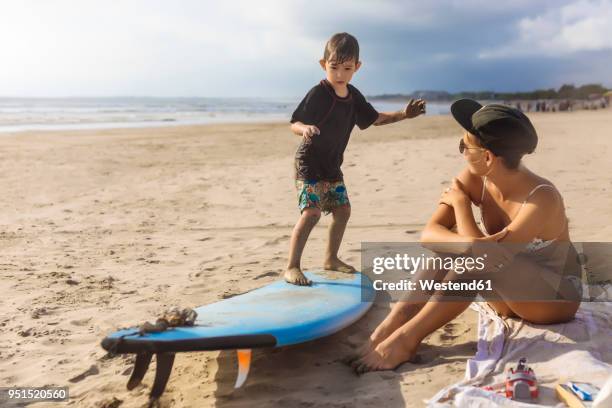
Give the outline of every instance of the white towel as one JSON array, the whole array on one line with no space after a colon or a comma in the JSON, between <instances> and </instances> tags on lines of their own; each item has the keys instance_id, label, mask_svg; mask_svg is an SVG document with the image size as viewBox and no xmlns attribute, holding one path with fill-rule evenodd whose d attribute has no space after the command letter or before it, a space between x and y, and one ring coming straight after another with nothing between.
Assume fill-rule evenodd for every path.
<instances>
[{"instance_id":1,"label":"white towel","mask_svg":"<svg viewBox=\"0 0 612 408\"><path fill-rule=\"evenodd\" d=\"M582 303L575 319L567 323L552 325L534 325L518 319L502 319L485 303L474 303L471 307L479 312L477 352L475 356L467 362L465 379L439 391L428 403L428 407L531 407L544 406L565 407L556 397L554 389L557 383L570 381L589 382L601 388L608 377L612 376L612 303L598 302ZM505 398L502 394L483 390L482 387L504 382L507 368L515 366L521 357L526 357L528 365L534 369L538 381L540 397L532 403L523 403Z\"/></svg>"}]
</instances>

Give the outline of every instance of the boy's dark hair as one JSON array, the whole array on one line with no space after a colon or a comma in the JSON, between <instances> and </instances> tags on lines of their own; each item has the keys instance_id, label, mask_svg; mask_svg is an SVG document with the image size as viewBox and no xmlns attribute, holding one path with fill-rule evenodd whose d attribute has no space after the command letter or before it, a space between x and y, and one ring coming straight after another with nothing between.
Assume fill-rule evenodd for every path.
<instances>
[{"instance_id":1,"label":"boy's dark hair","mask_svg":"<svg viewBox=\"0 0 612 408\"><path fill-rule=\"evenodd\" d=\"M350 34L344 32L335 34L330 38L326 44L324 51L324 60L329 62L331 57L335 62L340 63L353 60L358 63L359 59L359 45L357 39Z\"/></svg>"}]
</instances>

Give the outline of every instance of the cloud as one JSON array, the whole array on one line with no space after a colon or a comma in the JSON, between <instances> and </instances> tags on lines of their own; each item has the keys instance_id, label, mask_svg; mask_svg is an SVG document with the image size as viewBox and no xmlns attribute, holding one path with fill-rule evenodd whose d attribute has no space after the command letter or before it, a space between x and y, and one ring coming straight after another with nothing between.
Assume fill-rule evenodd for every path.
<instances>
[{"instance_id":1,"label":"cloud","mask_svg":"<svg viewBox=\"0 0 612 408\"><path fill-rule=\"evenodd\" d=\"M418 88L458 90L554 86L553 81L577 81L587 77L594 81L612 83L610 48L612 39L610 1L524 0L498 3L478 0L382 1L277 0L209 2L197 1L129 0L113 3L91 0L55 0L51 2L23 0L4 3L0 17L0 48L3 54L0 79L0 93L4 95L37 96L102 96L125 95L182 96L300 96L322 77L317 61L330 34L348 30L360 40L363 68L355 77L355 82L365 93L408 92ZM590 64L582 63L582 59L596 61Z\"/></svg>"},{"instance_id":2,"label":"cloud","mask_svg":"<svg viewBox=\"0 0 612 408\"><path fill-rule=\"evenodd\" d=\"M195 1L172 2L154 1L129 1L118 3L74 1L34 2L26 0L7 4L0 15L0 45L3 55L0 89L3 94L59 95L172 94L199 94L218 95L230 93L239 94L243 90L231 84L246 86L244 79L281 61L290 68L295 68L295 60L319 52L322 47L319 41L300 34L300 26L294 21L286 18L290 11L286 2L260 0L256 8L247 0L211 3Z\"/></svg>"},{"instance_id":3,"label":"cloud","mask_svg":"<svg viewBox=\"0 0 612 408\"><path fill-rule=\"evenodd\" d=\"M525 17L516 22L516 39L499 47L486 49L480 52L479 57L483 59L494 58L505 58L534 55L561 56L584 51L591 51L612 50L612 1L607 0L595 1L582 0L556 9L549 9L543 14L532 17Z\"/></svg>"}]
</instances>

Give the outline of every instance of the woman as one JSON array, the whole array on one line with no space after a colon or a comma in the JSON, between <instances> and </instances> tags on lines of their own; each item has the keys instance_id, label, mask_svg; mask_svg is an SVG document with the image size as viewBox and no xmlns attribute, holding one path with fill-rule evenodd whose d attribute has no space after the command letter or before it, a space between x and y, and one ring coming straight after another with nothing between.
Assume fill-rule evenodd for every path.
<instances>
[{"instance_id":1,"label":"woman","mask_svg":"<svg viewBox=\"0 0 612 408\"><path fill-rule=\"evenodd\" d=\"M443 192L436 210L422 232L421 243L437 252L453 252L448 243L461 243L462 248L468 247L473 256L489 251L496 242L504 243L503 248L499 248L494 267L488 266L486 277L492 280L495 297L487 303L504 317L517 317L536 324L552 324L572 320L579 306L581 295L575 280L580 278L580 268L574 261L576 253L570 243L568 224L561 195L549 181L535 174L521 164L522 155L533 152L537 144L537 134L529 119L517 109L497 104L483 106L469 98L454 102L450 110L458 123L465 129L459 147L468 165L453 181L452 185ZM423 301L423 293L409 295L406 299L395 304L387 318L375 329L368 342L351 364L358 373L374 370L394 369L401 364L414 358L419 345L424 338L462 313L472 302L475 294L468 294L465 301L442 301L444 294L436 293L427 301ZM459 279L459 275L451 270L422 270L417 273L416 279L430 278L448 281ZM471 209L472 203L480 207L482 231L478 226ZM551 279L556 277L558 285L551 284ZM522 299L519 294L529 293Z\"/></svg>"}]
</instances>

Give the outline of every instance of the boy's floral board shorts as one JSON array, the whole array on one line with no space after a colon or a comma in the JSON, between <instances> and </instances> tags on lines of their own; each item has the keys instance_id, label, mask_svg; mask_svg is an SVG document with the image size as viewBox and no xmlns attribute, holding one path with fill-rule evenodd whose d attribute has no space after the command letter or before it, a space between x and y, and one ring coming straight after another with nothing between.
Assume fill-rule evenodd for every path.
<instances>
[{"instance_id":1,"label":"boy's floral board shorts","mask_svg":"<svg viewBox=\"0 0 612 408\"><path fill-rule=\"evenodd\" d=\"M317 208L328 214L333 209L339 206L350 205L346 187L343 181L331 181L296 180L296 187L298 195L299 208L301 213L306 208Z\"/></svg>"}]
</instances>

